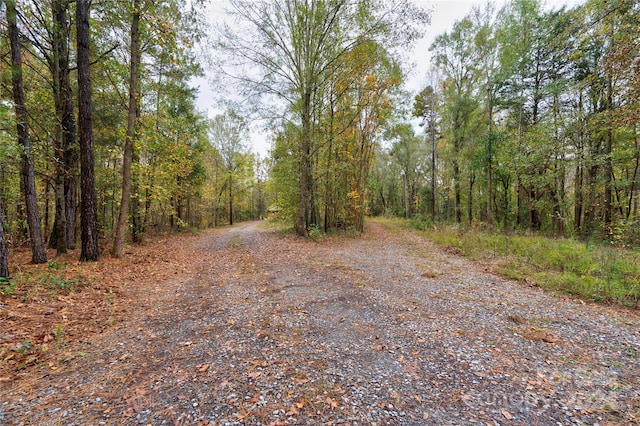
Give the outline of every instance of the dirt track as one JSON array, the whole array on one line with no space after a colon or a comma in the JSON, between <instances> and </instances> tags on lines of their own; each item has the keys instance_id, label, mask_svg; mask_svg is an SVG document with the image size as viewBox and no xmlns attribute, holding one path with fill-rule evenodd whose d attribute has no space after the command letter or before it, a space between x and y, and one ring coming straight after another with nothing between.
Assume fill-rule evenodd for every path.
<instances>
[{"instance_id":1,"label":"dirt track","mask_svg":"<svg viewBox=\"0 0 640 426\"><path fill-rule=\"evenodd\" d=\"M417 235L374 221L363 237L342 237L316 242L281 234L254 223L207 232L188 248L198 257L190 271L171 280L132 285L127 294L134 306L117 324L75 349L83 354L56 371L34 370L32 379L0 384L0 424L76 425L93 424L222 424L227 425L340 424L363 425L520 424L640 424L640 319L636 313L565 299L485 273L480 266L440 250Z\"/></svg>"}]
</instances>

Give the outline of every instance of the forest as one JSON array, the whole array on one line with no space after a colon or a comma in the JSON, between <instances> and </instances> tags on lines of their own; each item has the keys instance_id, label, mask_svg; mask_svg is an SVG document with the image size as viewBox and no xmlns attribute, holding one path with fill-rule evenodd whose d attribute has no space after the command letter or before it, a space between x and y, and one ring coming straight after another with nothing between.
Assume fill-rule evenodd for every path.
<instances>
[{"instance_id":1,"label":"forest","mask_svg":"<svg viewBox=\"0 0 640 426\"><path fill-rule=\"evenodd\" d=\"M274 212L303 236L342 230L362 233L367 215L397 215L423 223L445 223L610 241L629 246L639 246L640 144L637 127L640 120L640 2L629 0L589 0L576 7L551 8L536 0L512 0L499 7L492 2L477 7L431 44L418 47L430 51L433 59L422 90L413 94L402 85L411 69L405 54L429 32L430 13L409 0L368 1L324 0L228 0L228 14L212 23L207 19L207 1L147 0L109 1L69 0L2 0L2 35L0 45L0 277L10 277L11 251L30 246L33 263L47 263L46 246L59 254L78 249L81 260L92 261L107 255L123 257L124 246L161 233L192 230L263 218ZM197 91L190 82L206 74L219 97L220 113L212 118L196 107ZM251 128L260 119L271 140L270 156L261 158L251 150Z\"/></svg>"}]
</instances>

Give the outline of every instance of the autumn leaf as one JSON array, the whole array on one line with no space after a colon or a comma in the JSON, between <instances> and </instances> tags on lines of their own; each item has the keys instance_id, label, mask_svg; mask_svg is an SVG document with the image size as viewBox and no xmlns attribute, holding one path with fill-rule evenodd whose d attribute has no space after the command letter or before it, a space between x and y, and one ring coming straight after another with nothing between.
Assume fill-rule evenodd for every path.
<instances>
[{"instance_id":1,"label":"autumn leaf","mask_svg":"<svg viewBox=\"0 0 640 426\"><path fill-rule=\"evenodd\" d=\"M335 409L338 408L339 404L335 401L329 397L327 397L325 401L326 401L327 405L328 403L331 409Z\"/></svg>"},{"instance_id":2,"label":"autumn leaf","mask_svg":"<svg viewBox=\"0 0 640 426\"><path fill-rule=\"evenodd\" d=\"M297 413L298 415L298 409L294 406L293 406L284 414L288 417L295 416Z\"/></svg>"},{"instance_id":3,"label":"autumn leaf","mask_svg":"<svg viewBox=\"0 0 640 426\"><path fill-rule=\"evenodd\" d=\"M513 419L513 415L507 411L503 409L502 414L507 420L511 420Z\"/></svg>"}]
</instances>

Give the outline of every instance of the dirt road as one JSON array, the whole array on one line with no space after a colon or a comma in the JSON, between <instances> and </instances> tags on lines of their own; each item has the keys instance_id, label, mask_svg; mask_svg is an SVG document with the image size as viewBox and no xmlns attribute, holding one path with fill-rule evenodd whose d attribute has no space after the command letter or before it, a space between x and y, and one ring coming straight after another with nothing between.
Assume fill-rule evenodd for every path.
<instances>
[{"instance_id":1,"label":"dirt road","mask_svg":"<svg viewBox=\"0 0 640 426\"><path fill-rule=\"evenodd\" d=\"M0 424L72 425L99 424L253 425L316 424L373 425L475 424L500 425L640 424L640 318L633 312L593 305L553 295L485 273L480 266L445 252L420 237L382 222L371 222L364 237L341 237L315 242L276 232L256 222L205 233L191 248L198 257L194 269L171 280L132 286L128 295L136 305L118 324L75 349L81 354L60 370L33 373L40 375L26 384L3 383L0 389Z\"/></svg>"}]
</instances>

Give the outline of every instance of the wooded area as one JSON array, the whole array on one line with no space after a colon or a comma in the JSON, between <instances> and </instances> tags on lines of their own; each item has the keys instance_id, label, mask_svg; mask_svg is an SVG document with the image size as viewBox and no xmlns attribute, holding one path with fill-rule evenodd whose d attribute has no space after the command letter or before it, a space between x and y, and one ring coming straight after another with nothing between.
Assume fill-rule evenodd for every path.
<instances>
[{"instance_id":1,"label":"wooded area","mask_svg":"<svg viewBox=\"0 0 640 426\"><path fill-rule=\"evenodd\" d=\"M500 9L490 3L475 10L427 47L434 58L428 81L417 96L402 89L408 67L402 58L429 28L429 14L408 0L378 2L334 0L230 0L225 24L211 26L204 15L206 1L144 0L101 2L58 0L5 0L0 70L0 276L9 277L11 249L31 245L33 263L46 262L45 242L59 254L75 248L80 233L81 260L96 260L105 249L120 258L126 241L142 242L147 235L226 224L264 217L271 206L302 235L349 228L361 233L366 215L393 214L430 222L441 221L611 240L623 244L638 245L640 143L637 129L640 118L640 3L633 0L590 0L575 8L547 9L538 0L512 0ZM197 93L189 81L205 72L224 85L214 88L228 108L211 120L196 108ZM257 117L268 120L273 145L270 158L260 159L250 151L250 121ZM194 53L199 45L213 45L207 61Z\"/></svg>"}]
</instances>

